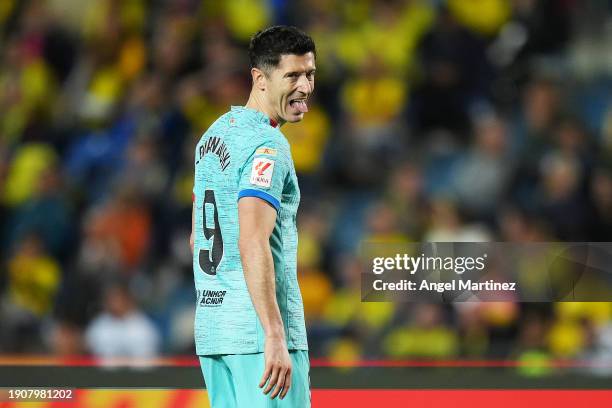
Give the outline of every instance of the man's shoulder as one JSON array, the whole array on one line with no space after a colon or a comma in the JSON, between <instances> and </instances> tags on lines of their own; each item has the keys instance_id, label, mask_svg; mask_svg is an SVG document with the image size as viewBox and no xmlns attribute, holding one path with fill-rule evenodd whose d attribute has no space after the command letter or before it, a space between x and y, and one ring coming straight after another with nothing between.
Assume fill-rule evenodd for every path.
<instances>
[{"instance_id":1,"label":"man's shoulder","mask_svg":"<svg viewBox=\"0 0 612 408\"><path fill-rule=\"evenodd\" d=\"M243 145L243 152L245 152L246 157L252 156L257 157L266 157L273 160L287 161L291 158L290 147L287 141L278 130L261 128L263 129L253 137L248 140L248 142Z\"/></svg>"},{"instance_id":2,"label":"man's shoulder","mask_svg":"<svg viewBox=\"0 0 612 408\"><path fill-rule=\"evenodd\" d=\"M202 134L199 140L198 144L200 144L206 139L213 135L216 135L223 132L226 126L229 119L228 115L231 112L226 112L220 116L211 124L206 129Z\"/></svg>"},{"instance_id":3,"label":"man's shoulder","mask_svg":"<svg viewBox=\"0 0 612 408\"><path fill-rule=\"evenodd\" d=\"M230 124L232 111L228 111L218 117L209 127L205 133L205 135L210 132L218 131L219 129L228 128Z\"/></svg>"},{"instance_id":4,"label":"man's shoulder","mask_svg":"<svg viewBox=\"0 0 612 408\"><path fill-rule=\"evenodd\" d=\"M281 131L276 127L261 121L252 111L243 109L240 107L232 107L232 109L220 116L209 128L203 136L203 140L207 135L211 136L222 132L226 137L226 142L236 147L250 155L261 147L268 147L273 150L284 155L288 154L290 150L289 143Z\"/></svg>"}]
</instances>

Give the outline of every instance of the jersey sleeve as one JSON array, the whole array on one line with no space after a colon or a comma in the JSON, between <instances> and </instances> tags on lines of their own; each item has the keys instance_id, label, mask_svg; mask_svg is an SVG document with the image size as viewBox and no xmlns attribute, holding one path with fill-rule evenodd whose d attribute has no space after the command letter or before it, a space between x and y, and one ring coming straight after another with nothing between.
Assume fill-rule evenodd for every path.
<instances>
[{"instance_id":1,"label":"jersey sleeve","mask_svg":"<svg viewBox=\"0 0 612 408\"><path fill-rule=\"evenodd\" d=\"M290 163L282 147L273 142L268 142L256 147L252 152L242 168L239 179L238 200L244 197L257 197L267 202L277 210L279 209L285 180L290 171Z\"/></svg>"}]
</instances>

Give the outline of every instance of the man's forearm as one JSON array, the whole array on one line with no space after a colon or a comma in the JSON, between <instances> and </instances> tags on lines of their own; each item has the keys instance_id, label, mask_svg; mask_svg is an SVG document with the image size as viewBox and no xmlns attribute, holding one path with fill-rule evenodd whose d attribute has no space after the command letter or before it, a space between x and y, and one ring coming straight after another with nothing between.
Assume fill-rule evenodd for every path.
<instances>
[{"instance_id":1,"label":"man's forearm","mask_svg":"<svg viewBox=\"0 0 612 408\"><path fill-rule=\"evenodd\" d=\"M253 304L261 322L266 336L269 337L279 337L284 339L285 335L282 321L276 298L275 277L274 266L271 252L269 244L266 240L260 239L258 240L249 240L248 244L240 245L242 262L245 279L251 298Z\"/></svg>"}]
</instances>

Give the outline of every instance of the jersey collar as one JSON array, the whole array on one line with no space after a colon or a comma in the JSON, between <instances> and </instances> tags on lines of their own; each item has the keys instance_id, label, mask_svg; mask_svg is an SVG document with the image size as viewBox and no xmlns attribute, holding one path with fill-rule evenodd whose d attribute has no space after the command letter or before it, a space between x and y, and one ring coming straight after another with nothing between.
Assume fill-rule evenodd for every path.
<instances>
[{"instance_id":1,"label":"jersey collar","mask_svg":"<svg viewBox=\"0 0 612 408\"><path fill-rule=\"evenodd\" d=\"M244 106L231 106L231 111L244 111L248 112L252 114L256 117L258 121L265 123L277 129L279 126L278 122L273 119L269 117L264 113L260 111Z\"/></svg>"}]
</instances>

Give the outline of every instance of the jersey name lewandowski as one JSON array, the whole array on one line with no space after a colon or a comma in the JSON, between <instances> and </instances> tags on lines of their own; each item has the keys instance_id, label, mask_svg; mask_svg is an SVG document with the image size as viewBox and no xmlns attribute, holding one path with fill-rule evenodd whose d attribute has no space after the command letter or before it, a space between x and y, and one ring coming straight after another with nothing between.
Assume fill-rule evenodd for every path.
<instances>
[{"instance_id":1,"label":"jersey name lewandowski","mask_svg":"<svg viewBox=\"0 0 612 408\"><path fill-rule=\"evenodd\" d=\"M265 114L243 107L232 107L230 111L220 117L204 134L196 147L195 160L194 203L195 207L193 267L197 298L195 321L195 342L197 355L232 354L264 352L264 332L251 300L244 277L238 245L239 230L238 219L238 200L243 197L258 197L277 209L277 219L270 241L276 277L276 298L283 321L289 350L308 350L302 300L298 284L296 267L297 245L296 215L300 199L300 192L288 142L280 131Z\"/></svg>"}]
</instances>

